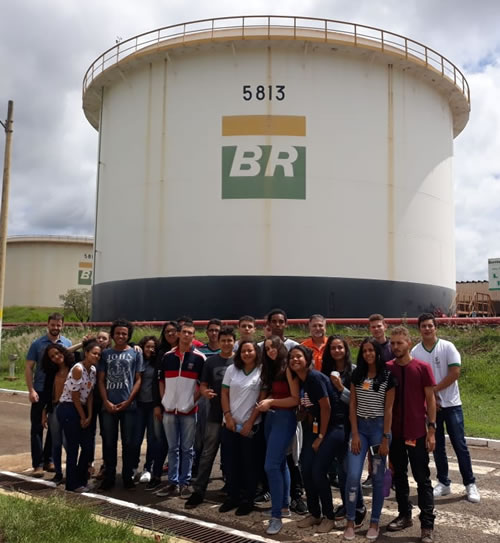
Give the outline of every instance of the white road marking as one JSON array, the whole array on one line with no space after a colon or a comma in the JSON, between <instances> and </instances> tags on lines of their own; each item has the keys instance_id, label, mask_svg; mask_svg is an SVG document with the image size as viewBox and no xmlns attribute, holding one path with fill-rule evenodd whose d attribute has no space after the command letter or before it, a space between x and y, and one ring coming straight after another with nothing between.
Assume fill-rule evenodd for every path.
<instances>
[{"instance_id":1,"label":"white road marking","mask_svg":"<svg viewBox=\"0 0 500 543\"><path fill-rule=\"evenodd\" d=\"M30 403L12 402L13 401L0 400L0 403L3 403L15 405L20 405L30 407L31 405Z\"/></svg>"}]
</instances>

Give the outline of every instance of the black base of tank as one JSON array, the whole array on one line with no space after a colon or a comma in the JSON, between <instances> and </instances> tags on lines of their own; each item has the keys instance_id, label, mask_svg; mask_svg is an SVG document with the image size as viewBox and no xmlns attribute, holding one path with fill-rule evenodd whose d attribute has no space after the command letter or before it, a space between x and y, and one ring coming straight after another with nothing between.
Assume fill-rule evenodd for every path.
<instances>
[{"instance_id":1,"label":"black base of tank","mask_svg":"<svg viewBox=\"0 0 500 543\"><path fill-rule=\"evenodd\" d=\"M154 278L114 281L93 285L92 321L108 321L118 318L126 318L132 320L169 320L181 315L189 315L196 319L208 319L214 317L225 319L236 319L245 313L261 319L272 307L284 308L290 318L305 318L314 313L320 313L327 317L364 318L373 313L381 313L388 317L413 317L424 311L430 311L439 308L446 313L454 300L455 290L433 285L394 281L321 277L271 276L197 276L185 277Z\"/></svg>"}]
</instances>

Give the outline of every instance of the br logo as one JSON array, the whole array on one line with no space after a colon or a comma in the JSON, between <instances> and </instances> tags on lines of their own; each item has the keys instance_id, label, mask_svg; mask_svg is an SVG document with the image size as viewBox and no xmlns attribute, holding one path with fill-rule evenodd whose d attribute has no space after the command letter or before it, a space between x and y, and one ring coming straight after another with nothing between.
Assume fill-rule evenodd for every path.
<instances>
[{"instance_id":1,"label":"br logo","mask_svg":"<svg viewBox=\"0 0 500 543\"><path fill-rule=\"evenodd\" d=\"M78 284L81 285L91 285L92 283L92 270L78 270Z\"/></svg>"},{"instance_id":2,"label":"br logo","mask_svg":"<svg viewBox=\"0 0 500 543\"><path fill-rule=\"evenodd\" d=\"M242 143L222 147L222 199L259 199L263 198L290 199L306 199L305 185L306 151L305 146L291 145L283 142L283 136L305 136L305 120L302 116L304 127L300 124L298 128L296 118L292 119L294 124L284 123L283 119L269 116L230 117L233 124L223 122L223 136L281 136L276 138L268 138L265 145ZM241 123L235 126L234 120L244 119ZM273 139L280 141L274 144Z\"/></svg>"}]
</instances>

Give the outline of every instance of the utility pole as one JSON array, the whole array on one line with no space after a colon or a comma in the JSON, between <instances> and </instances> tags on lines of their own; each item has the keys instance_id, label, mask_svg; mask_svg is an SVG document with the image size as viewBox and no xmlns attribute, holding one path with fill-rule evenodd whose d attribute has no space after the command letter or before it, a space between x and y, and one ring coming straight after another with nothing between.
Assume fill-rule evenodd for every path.
<instances>
[{"instance_id":1,"label":"utility pole","mask_svg":"<svg viewBox=\"0 0 500 543\"><path fill-rule=\"evenodd\" d=\"M4 157L3 178L2 195L0 217L0 355L1 353L2 332L3 318L4 293L6 260L6 252L8 217L9 192L10 186L10 166L13 126L13 118L14 104L12 100L8 100L8 109L7 120L4 122L0 121L4 129L6 136Z\"/></svg>"}]
</instances>

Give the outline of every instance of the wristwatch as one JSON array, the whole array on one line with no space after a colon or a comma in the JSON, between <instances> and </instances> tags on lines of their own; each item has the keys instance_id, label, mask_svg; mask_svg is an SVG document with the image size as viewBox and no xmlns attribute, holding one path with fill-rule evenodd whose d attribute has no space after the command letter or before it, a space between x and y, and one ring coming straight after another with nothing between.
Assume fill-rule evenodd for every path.
<instances>
[{"instance_id":1,"label":"wristwatch","mask_svg":"<svg viewBox=\"0 0 500 543\"><path fill-rule=\"evenodd\" d=\"M389 440L392 438L392 434L390 433L384 433L383 436L384 437Z\"/></svg>"},{"instance_id":2,"label":"wristwatch","mask_svg":"<svg viewBox=\"0 0 500 543\"><path fill-rule=\"evenodd\" d=\"M436 423L434 422L428 422L427 424L428 428L433 428L435 431L436 427Z\"/></svg>"}]
</instances>

